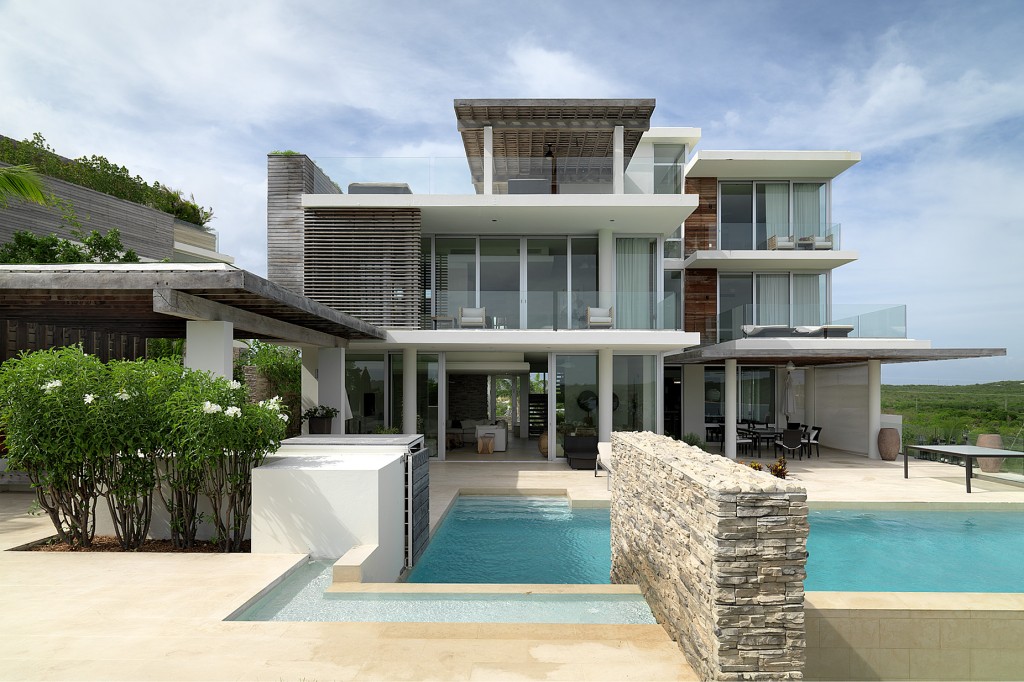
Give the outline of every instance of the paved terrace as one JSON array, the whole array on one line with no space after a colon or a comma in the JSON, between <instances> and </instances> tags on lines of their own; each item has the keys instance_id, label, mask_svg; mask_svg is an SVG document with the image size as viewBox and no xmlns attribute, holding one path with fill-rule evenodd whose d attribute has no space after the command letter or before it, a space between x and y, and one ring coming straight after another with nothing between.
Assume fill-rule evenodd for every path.
<instances>
[{"instance_id":1,"label":"paved terrace","mask_svg":"<svg viewBox=\"0 0 1024 682\"><path fill-rule=\"evenodd\" d=\"M187 555L0 552L0 588L5 598L0 618L0 679L222 680L227 679L295 680L452 679L691 680L694 672L659 625L606 625L226 622L222 619L299 560L300 555ZM823 450L822 457L790 463L793 476L807 486L811 503L1024 503L1024 489L977 480L972 495L965 494L961 467L912 460L910 480L903 480L902 463L873 461ZM605 480L588 471L572 471L561 463L436 462L431 465L432 525L459 491L565 491L576 503L599 504L609 498ZM0 550L49 535L53 531L47 519L24 514L33 497L25 493L0 493Z\"/></svg>"}]
</instances>

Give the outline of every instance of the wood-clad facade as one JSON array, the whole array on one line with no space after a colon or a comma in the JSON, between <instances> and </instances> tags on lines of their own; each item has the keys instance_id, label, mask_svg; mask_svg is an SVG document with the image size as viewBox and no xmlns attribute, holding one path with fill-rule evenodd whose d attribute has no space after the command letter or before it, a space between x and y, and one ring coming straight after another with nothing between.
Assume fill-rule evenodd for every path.
<instances>
[{"instance_id":1,"label":"wood-clad facade","mask_svg":"<svg viewBox=\"0 0 1024 682\"><path fill-rule=\"evenodd\" d=\"M697 209L686 219L684 234L684 257L688 257L698 250L710 250L717 249L717 178L685 178L685 193L699 195L699 201Z\"/></svg>"}]
</instances>

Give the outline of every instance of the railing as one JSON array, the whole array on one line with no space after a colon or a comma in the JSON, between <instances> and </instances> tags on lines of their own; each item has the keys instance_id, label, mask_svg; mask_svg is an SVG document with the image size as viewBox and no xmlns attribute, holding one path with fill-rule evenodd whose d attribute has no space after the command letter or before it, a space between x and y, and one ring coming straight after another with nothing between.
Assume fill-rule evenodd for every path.
<instances>
[{"instance_id":1,"label":"railing","mask_svg":"<svg viewBox=\"0 0 1024 682\"><path fill-rule=\"evenodd\" d=\"M548 290L523 292L511 291L481 290L478 299L474 290L443 290L435 293L432 312L425 306L421 328L460 328L459 307L484 307L487 329L548 329L553 330L598 328L597 324L588 324L588 308L597 308L600 298L599 293L593 290L569 292ZM650 292L619 292L612 295L613 318L612 329L681 329L679 298L674 294L659 296Z\"/></svg>"},{"instance_id":2,"label":"railing","mask_svg":"<svg viewBox=\"0 0 1024 682\"><path fill-rule=\"evenodd\" d=\"M832 304L830 320L824 305L763 305L757 306L748 304L724 311L713 318L707 318L703 343L715 343L713 330L717 329L717 341L722 342L745 338L741 328L745 325L796 327L812 327L824 325L849 325L854 328L847 336L851 338L907 338L906 305L848 304Z\"/></svg>"},{"instance_id":3,"label":"railing","mask_svg":"<svg viewBox=\"0 0 1024 682\"><path fill-rule=\"evenodd\" d=\"M720 227L720 249L725 250L763 250L794 251L839 250L841 246L841 223L803 225L795 223L787 234L770 236L764 223L753 226L749 221L744 223L722 223Z\"/></svg>"},{"instance_id":4,"label":"railing","mask_svg":"<svg viewBox=\"0 0 1024 682\"><path fill-rule=\"evenodd\" d=\"M484 167L482 157L318 157L315 163L346 193L405 193L404 185L413 194L447 194L462 195L483 193ZM612 159L608 157L555 157L493 157L493 194L612 194Z\"/></svg>"}]
</instances>

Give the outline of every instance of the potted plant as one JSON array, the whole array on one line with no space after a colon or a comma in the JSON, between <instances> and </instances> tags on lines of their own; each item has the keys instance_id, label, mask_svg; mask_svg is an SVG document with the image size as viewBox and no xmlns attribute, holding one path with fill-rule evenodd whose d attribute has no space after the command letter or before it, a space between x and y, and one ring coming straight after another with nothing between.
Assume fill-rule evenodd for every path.
<instances>
[{"instance_id":1,"label":"potted plant","mask_svg":"<svg viewBox=\"0 0 1024 682\"><path fill-rule=\"evenodd\" d=\"M322 405L318 405L303 411L302 419L309 422L309 434L330 434L332 431L332 420L339 414L339 410L333 407Z\"/></svg>"}]
</instances>

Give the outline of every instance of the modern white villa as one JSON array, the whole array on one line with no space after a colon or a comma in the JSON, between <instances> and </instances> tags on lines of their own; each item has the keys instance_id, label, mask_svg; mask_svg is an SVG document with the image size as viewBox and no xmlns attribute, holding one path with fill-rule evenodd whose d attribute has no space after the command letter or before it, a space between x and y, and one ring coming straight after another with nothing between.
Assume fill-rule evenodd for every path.
<instances>
[{"instance_id":1,"label":"modern white villa","mask_svg":"<svg viewBox=\"0 0 1024 682\"><path fill-rule=\"evenodd\" d=\"M654 99L455 100L454 110L466 157L458 159L316 159L298 153L271 154L268 159L268 278L275 283L384 330L386 339L351 339L345 347L306 353L306 403L335 403L352 417L335 421L335 432L369 433L384 426L425 435L440 459L494 448L499 455L555 459L578 446L566 436L609 439L611 431L652 431L678 437L691 432L703 436L721 423L724 454L735 457L737 421L814 424L825 446L877 458L876 435L882 423L880 404L881 364L998 355L1003 349L932 349L930 342L908 338L905 306L833 305L832 270L857 260L857 233L844 233L831 207L835 182L861 160L849 151L718 151L698 149L700 128L651 126Z\"/></svg>"}]
</instances>

